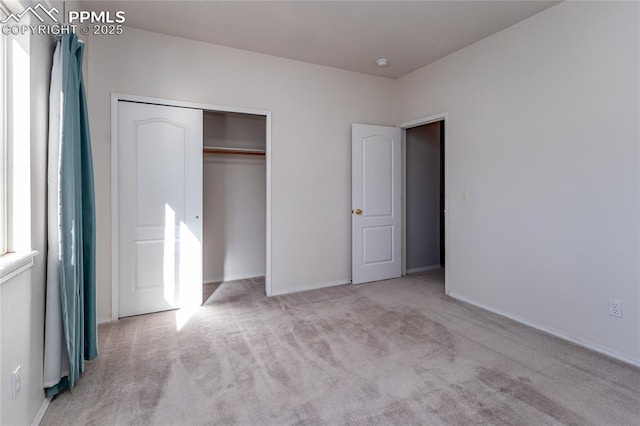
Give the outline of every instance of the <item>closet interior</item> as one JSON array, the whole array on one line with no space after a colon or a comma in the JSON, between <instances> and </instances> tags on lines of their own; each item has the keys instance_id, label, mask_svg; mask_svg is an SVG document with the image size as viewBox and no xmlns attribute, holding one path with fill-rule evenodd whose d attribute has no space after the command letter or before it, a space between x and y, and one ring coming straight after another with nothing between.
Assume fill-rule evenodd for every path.
<instances>
[{"instance_id":1,"label":"closet interior","mask_svg":"<svg viewBox=\"0 0 640 426\"><path fill-rule=\"evenodd\" d=\"M204 299L208 298L207 292L212 292L217 283L248 279L263 279L265 274L266 254L266 117L258 115L224 112L204 111L203 116L203 267Z\"/></svg>"}]
</instances>

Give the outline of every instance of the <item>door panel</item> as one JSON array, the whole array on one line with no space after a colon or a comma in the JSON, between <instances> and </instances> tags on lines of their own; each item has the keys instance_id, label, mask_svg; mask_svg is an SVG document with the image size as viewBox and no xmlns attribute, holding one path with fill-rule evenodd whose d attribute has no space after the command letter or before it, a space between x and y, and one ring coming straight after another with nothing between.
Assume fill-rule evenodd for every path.
<instances>
[{"instance_id":1,"label":"door panel","mask_svg":"<svg viewBox=\"0 0 640 426\"><path fill-rule=\"evenodd\" d=\"M185 129L177 126L172 123L155 120L137 124L133 131L137 138L134 142L136 150L136 193L144 195L144 202L137 204L138 229L148 226L156 226L165 227L165 205L171 205L178 220L183 220L185 202L183 189L185 185ZM163 135L160 139L156 137L155 133Z\"/></svg>"},{"instance_id":2,"label":"door panel","mask_svg":"<svg viewBox=\"0 0 640 426\"><path fill-rule=\"evenodd\" d=\"M353 124L352 129L352 278L353 284L400 277L401 271L401 129L397 128L357 124Z\"/></svg>"},{"instance_id":3,"label":"door panel","mask_svg":"<svg viewBox=\"0 0 640 426\"><path fill-rule=\"evenodd\" d=\"M384 262L389 262L393 260L393 226L379 226L375 227L371 226L369 227L363 227L363 265L369 265Z\"/></svg>"},{"instance_id":4,"label":"door panel","mask_svg":"<svg viewBox=\"0 0 640 426\"><path fill-rule=\"evenodd\" d=\"M119 102L118 182L119 222L119 317L172 309L199 304L202 291L202 257L201 253L202 225L202 110L125 102Z\"/></svg>"},{"instance_id":5,"label":"door panel","mask_svg":"<svg viewBox=\"0 0 640 426\"><path fill-rule=\"evenodd\" d=\"M369 218L376 217L388 217L393 215L392 185L393 181L393 163L392 146L387 139L378 135L362 139L363 185L363 209L366 213L365 216Z\"/></svg>"}]
</instances>

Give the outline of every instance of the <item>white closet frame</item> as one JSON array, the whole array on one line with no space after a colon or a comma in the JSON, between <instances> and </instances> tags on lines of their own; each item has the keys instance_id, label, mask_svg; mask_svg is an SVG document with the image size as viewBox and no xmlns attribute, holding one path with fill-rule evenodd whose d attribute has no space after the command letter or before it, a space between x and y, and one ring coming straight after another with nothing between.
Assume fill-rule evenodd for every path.
<instances>
[{"instance_id":1,"label":"white closet frame","mask_svg":"<svg viewBox=\"0 0 640 426\"><path fill-rule=\"evenodd\" d=\"M119 241L118 236L118 214L119 210L118 199L118 130L119 126L118 119L118 105L120 101L126 101L169 106L197 109L207 111L238 113L264 116L266 120L266 151L265 155L266 169L266 248L265 281L265 292L267 296L272 296L271 278L272 264L271 241L272 232L271 185L272 168L271 161L271 111L254 109L207 104L117 93L112 93L111 98L111 238L111 255L112 259L111 276L112 297L111 302L111 321L118 321L119 304L118 293L119 289L118 280L119 273L118 254Z\"/></svg>"}]
</instances>

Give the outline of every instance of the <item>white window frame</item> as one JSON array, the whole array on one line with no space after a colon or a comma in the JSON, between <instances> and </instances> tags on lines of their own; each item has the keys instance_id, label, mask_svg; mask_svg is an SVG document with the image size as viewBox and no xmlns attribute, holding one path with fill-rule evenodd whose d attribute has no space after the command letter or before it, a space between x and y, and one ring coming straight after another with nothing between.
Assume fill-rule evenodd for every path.
<instances>
[{"instance_id":1,"label":"white window frame","mask_svg":"<svg viewBox=\"0 0 640 426\"><path fill-rule=\"evenodd\" d=\"M15 206L12 201L9 189L12 160L14 154L11 147L14 137L12 130L12 122L15 117L13 92L14 88L12 70L9 66L14 63L13 36L4 35L0 30L0 93L1 97L0 106L0 286L34 265L34 257L39 253L31 248L28 240L29 247L22 243L20 251L15 250L19 248L14 245L13 225L10 212ZM0 0L0 9L3 15L7 17L9 12L6 5ZM22 143L30 143L30 138Z\"/></svg>"},{"instance_id":2,"label":"white window frame","mask_svg":"<svg viewBox=\"0 0 640 426\"><path fill-rule=\"evenodd\" d=\"M1 97L0 108L0 256L5 255L8 251L8 240L7 233L8 229L7 222L7 214L8 204L6 187L7 177L7 160L9 135L8 130L8 119L7 115L8 95L7 69L9 60L7 41L8 37L0 32L0 93ZM6 17L10 13L0 2L0 10Z\"/></svg>"}]
</instances>

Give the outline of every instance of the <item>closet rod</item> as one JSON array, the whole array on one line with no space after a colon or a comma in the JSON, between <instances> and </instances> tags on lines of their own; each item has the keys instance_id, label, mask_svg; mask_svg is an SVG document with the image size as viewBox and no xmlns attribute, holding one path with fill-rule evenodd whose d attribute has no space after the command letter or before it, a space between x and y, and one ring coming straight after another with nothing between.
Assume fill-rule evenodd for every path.
<instances>
[{"instance_id":1,"label":"closet rod","mask_svg":"<svg viewBox=\"0 0 640 426\"><path fill-rule=\"evenodd\" d=\"M261 156L265 156L265 151L252 149L225 148L223 147L203 147L203 153L208 154L219 154L242 155L248 155Z\"/></svg>"}]
</instances>

